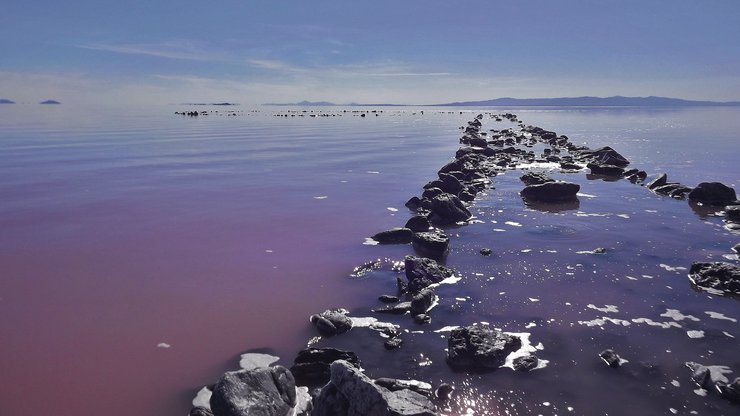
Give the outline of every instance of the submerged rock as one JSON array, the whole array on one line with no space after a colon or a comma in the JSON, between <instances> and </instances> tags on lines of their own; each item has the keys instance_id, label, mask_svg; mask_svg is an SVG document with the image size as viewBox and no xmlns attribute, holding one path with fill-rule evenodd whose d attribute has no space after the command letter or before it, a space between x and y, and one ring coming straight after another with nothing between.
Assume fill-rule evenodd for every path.
<instances>
[{"instance_id":1,"label":"submerged rock","mask_svg":"<svg viewBox=\"0 0 740 416\"><path fill-rule=\"evenodd\" d=\"M622 361L619 355L611 349L607 349L599 353L599 357L610 367L615 368L621 367Z\"/></svg>"},{"instance_id":2,"label":"submerged rock","mask_svg":"<svg viewBox=\"0 0 740 416\"><path fill-rule=\"evenodd\" d=\"M413 231L408 228L394 228L389 230L383 231L372 236L371 238L376 241L380 244L406 244L410 243L413 235Z\"/></svg>"},{"instance_id":3,"label":"submerged rock","mask_svg":"<svg viewBox=\"0 0 740 416\"><path fill-rule=\"evenodd\" d=\"M411 302L402 302L389 306L373 309L372 312L377 313L393 314L398 315L403 315L411 310Z\"/></svg>"},{"instance_id":4,"label":"submerged rock","mask_svg":"<svg viewBox=\"0 0 740 416\"><path fill-rule=\"evenodd\" d=\"M702 182L688 194L689 201L698 202L710 205L727 205L737 200L735 189L718 182Z\"/></svg>"},{"instance_id":5,"label":"submerged rock","mask_svg":"<svg viewBox=\"0 0 740 416\"><path fill-rule=\"evenodd\" d=\"M449 238L446 234L439 232L419 232L412 235L412 246L419 254L436 259L441 259L447 254L449 245Z\"/></svg>"},{"instance_id":6,"label":"submerged rock","mask_svg":"<svg viewBox=\"0 0 740 416\"><path fill-rule=\"evenodd\" d=\"M388 295L381 295L380 297L379 295L379 300L384 303L395 303L399 302L400 299L396 296Z\"/></svg>"},{"instance_id":7,"label":"submerged rock","mask_svg":"<svg viewBox=\"0 0 740 416\"><path fill-rule=\"evenodd\" d=\"M530 371L537 368L539 364L539 360L536 356L532 355L528 355L526 356L517 357L517 358L513 360L513 365L515 370L520 371Z\"/></svg>"},{"instance_id":8,"label":"submerged rock","mask_svg":"<svg viewBox=\"0 0 740 416\"><path fill-rule=\"evenodd\" d=\"M320 393L314 400L314 408L311 416L355 416L366 415L389 416L436 416L436 411L432 402L425 396L414 391L407 389L392 391L378 385L354 367L343 361L336 361L331 366L331 376L330 383L323 387Z\"/></svg>"},{"instance_id":9,"label":"submerged rock","mask_svg":"<svg viewBox=\"0 0 740 416\"><path fill-rule=\"evenodd\" d=\"M524 188L519 194L524 198L544 202L555 202L576 199L576 194L580 189L580 185L567 182L549 182L539 185L531 185Z\"/></svg>"},{"instance_id":10,"label":"submerged rock","mask_svg":"<svg viewBox=\"0 0 740 416\"><path fill-rule=\"evenodd\" d=\"M403 341L401 338L392 338L385 341L384 344L385 349L389 350L393 350L401 348Z\"/></svg>"},{"instance_id":11,"label":"submerged rock","mask_svg":"<svg viewBox=\"0 0 740 416\"><path fill-rule=\"evenodd\" d=\"M248 416L252 415L277 416L287 416L297 404L295 379L289 370L280 366L268 368L260 368L252 370L245 370L225 373L214 386L210 402L213 414L220 416Z\"/></svg>"},{"instance_id":12,"label":"submerged rock","mask_svg":"<svg viewBox=\"0 0 740 416\"><path fill-rule=\"evenodd\" d=\"M521 339L517 336L505 334L500 331L483 326L475 325L453 330L448 339L447 363L455 370L490 371L501 367L505 362L507 356L521 347Z\"/></svg>"},{"instance_id":13,"label":"submerged rock","mask_svg":"<svg viewBox=\"0 0 740 416\"><path fill-rule=\"evenodd\" d=\"M488 248L483 248L479 251L481 255L485 256L489 256L492 254L492 250Z\"/></svg>"},{"instance_id":14,"label":"submerged rock","mask_svg":"<svg viewBox=\"0 0 740 416\"><path fill-rule=\"evenodd\" d=\"M345 315L349 312L343 309L333 309L331 310L327 310L319 314L315 314L310 317L310 322L324 335L332 336L333 335L337 335L349 331L352 327L352 322L350 318Z\"/></svg>"},{"instance_id":15,"label":"submerged rock","mask_svg":"<svg viewBox=\"0 0 740 416\"><path fill-rule=\"evenodd\" d=\"M360 367L360 362L357 356L354 352L330 348L307 348L300 351L294 361L294 365L290 369L296 380L302 385L309 385L324 384L329 380L330 374L330 366L334 361L341 360L350 363L356 367Z\"/></svg>"},{"instance_id":16,"label":"submerged rock","mask_svg":"<svg viewBox=\"0 0 740 416\"><path fill-rule=\"evenodd\" d=\"M693 284L701 288L726 292L740 296L740 267L729 263L721 262L694 262L691 267L689 273L689 277Z\"/></svg>"}]
</instances>

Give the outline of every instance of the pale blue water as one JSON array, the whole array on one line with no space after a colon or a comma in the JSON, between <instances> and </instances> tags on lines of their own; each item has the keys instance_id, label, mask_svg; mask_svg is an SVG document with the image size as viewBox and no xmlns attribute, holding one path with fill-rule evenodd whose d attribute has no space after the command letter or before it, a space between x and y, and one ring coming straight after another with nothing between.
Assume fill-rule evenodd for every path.
<instances>
[{"instance_id":1,"label":"pale blue water","mask_svg":"<svg viewBox=\"0 0 740 416\"><path fill-rule=\"evenodd\" d=\"M185 118L173 114L179 107L118 111L14 105L0 107L0 331L4 335L0 347L0 414L186 414L193 392L235 366L237 354L252 348L271 347L287 364L314 334L306 316L329 307L345 306L360 316L376 305L375 297L392 289L390 276L356 280L346 278L354 266L375 258L401 259L412 248L363 246L363 238L406 222L409 213L403 206L456 151L460 127L483 109L387 108L380 115L363 118L326 108L337 117L274 117L277 108L239 109L241 116ZM685 203L657 196L627 182L588 181L584 175L553 175L582 184L579 210L553 214L525 209L516 194L522 187L516 172L495 177L495 188L475 203L473 210L483 222L454 231L449 265L459 270L464 280L439 290L441 298L430 327L416 327L406 319L397 322L425 334L408 335L403 350L386 353L381 342L356 344L361 337L335 338L329 342L354 347L372 376L400 376L455 383L459 391L479 391L478 402L464 405L482 414L499 406L514 414L584 414L666 414L672 407L681 413L724 414L731 408L715 395L704 398L695 395L682 361L730 365L740 374L736 354L740 333L736 322L709 318L707 310L740 320L738 301L692 292L684 273L658 266L689 267L694 260L723 260L739 238L723 228L720 217L699 218ZM609 144L650 174L665 170L671 179L691 186L707 180L738 187L740 109L511 109L523 120L596 147ZM445 338L431 330L482 321L515 332L530 332L551 366L526 376L505 371L474 377L449 372L444 361ZM627 320L646 318L665 323L665 309L678 309L701 320L677 322L683 327L663 329L639 323L590 327L577 323L604 316ZM612 346L635 366L617 374L602 367L595 354ZM660 374L647 377L639 373L639 361L657 362ZM607 246L608 254L594 258L574 252ZM604 314L588 306L618 305L619 313ZM686 330L705 330L705 338L689 339ZM483 246L494 249L491 259L476 254ZM34 400L36 391L44 391L46 400ZM492 120L485 120L484 128L499 128Z\"/></svg>"}]
</instances>

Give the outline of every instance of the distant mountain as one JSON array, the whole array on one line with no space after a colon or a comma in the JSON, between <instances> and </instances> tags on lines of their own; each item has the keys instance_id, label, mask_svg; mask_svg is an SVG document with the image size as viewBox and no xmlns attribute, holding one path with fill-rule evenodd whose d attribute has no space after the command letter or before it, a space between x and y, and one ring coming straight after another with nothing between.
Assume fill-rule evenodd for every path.
<instances>
[{"instance_id":1,"label":"distant mountain","mask_svg":"<svg viewBox=\"0 0 740 416\"><path fill-rule=\"evenodd\" d=\"M406 106L406 104L398 104L376 103L365 104L361 103L357 103L353 102L344 104L338 104L326 101L319 101L315 102L309 101L304 100L304 101L293 103L266 103L261 105L268 106L317 106L315 107L324 106L352 106L356 107L381 106Z\"/></svg>"},{"instance_id":2,"label":"distant mountain","mask_svg":"<svg viewBox=\"0 0 740 416\"><path fill-rule=\"evenodd\" d=\"M625 97L621 96L605 97L597 97L585 96L583 97L543 98L532 98L522 99L509 97L479 101L456 102L436 105L434 106L606 106L639 106L662 107L705 106L740 106L740 102L736 101L730 102L699 101L662 97L651 96L647 97Z\"/></svg>"},{"instance_id":3,"label":"distant mountain","mask_svg":"<svg viewBox=\"0 0 740 416\"><path fill-rule=\"evenodd\" d=\"M239 106L239 104L238 103L220 102L218 103L183 103L179 105L201 106Z\"/></svg>"},{"instance_id":4,"label":"distant mountain","mask_svg":"<svg viewBox=\"0 0 740 416\"><path fill-rule=\"evenodd\" d=\"M40 104L45 104L43 105L51 104L55 105L57 104L61 104L61 102L54 100L48 100L40 102Z\"/></svg>"},{"instance_id":5,"label":"distant mountain","mask_svg":"<svg viewBox=\"0 0 740 416\"><path fill-rule=\"evenodd\" d=\"M15 102L11 100L7 99L4 99L0 98L0 104L15 104Z\"/></svg>"}]
</instances>

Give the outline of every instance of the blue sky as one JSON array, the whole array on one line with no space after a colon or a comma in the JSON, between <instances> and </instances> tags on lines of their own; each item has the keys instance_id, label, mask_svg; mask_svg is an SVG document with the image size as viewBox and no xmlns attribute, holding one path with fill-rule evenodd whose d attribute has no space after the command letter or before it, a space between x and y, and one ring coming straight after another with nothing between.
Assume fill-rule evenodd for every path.
<instances>
[{"instance_id":1,"label":"blue sky","mask_svg":"<svg viewBox=\"0 0 740 416\"><path fill-rule=\"evenodd\" d=\"M431 103L504 97L542 97L596 95L658 95L692 99L740 100L740 1L509 1L349 1L210 1L4 0L0 17L0 98L34 102L48 98L80 103L117 102L134 104L203 101L232 101L248 104L309 99L348 102Z\"/></svg>"}]
</instances>

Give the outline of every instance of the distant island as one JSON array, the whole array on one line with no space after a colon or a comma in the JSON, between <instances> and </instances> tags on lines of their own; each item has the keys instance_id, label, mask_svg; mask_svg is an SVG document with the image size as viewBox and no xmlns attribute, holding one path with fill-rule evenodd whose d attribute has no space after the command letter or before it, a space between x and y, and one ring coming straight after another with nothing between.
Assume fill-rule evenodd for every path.
<instances>
[{"instance_id":1,"label":"distant island","mask_svg":"<svg viewBox=\"0 0 740 416\"><path fill-rule=\"evenodd\" d=\"M515 106L528 107L542 106L563 107L680 107L703 106L740 106L740 101L725 102L688 100L673 98L652 96L646 97L626 97L622 96L602 97L582 96L584 97L536 98L514 98L508 97L477 101L469 101L422 105L406 104L362 104L358 103L340 104L324 101L304 101L293 103L268 103L262 105L271 106L417 106L462 107L466 106L489 107L511 107Z\"/></svg>"},{"instance_id":2,"label":"distant island","mask_svg":"<svg viewBox=\"0 0 740 416\"><path fill-rule=\"evenodd\" d=\"M15 102L11 100L7 99L4 99L0 98L0 104L15 104Z\"/></svg>"},{"instance_id":3,"label":"distant island","mask_svg":"<svg viewBox=\"0 0 740 416\"><path fill-rule=\"evenodd\" d=\"M46 100L39 103L45 105L50 104L52 105L61 104L61 102L54 100Z\"/></svg>"},{"instance_id":4,"label":"distant island","mask_svg":"<svg viewBox=\"0 0 740 416\"><path fill-rule=\"evenodd\" d=\"M241 105L237 103L221 102L219 103L183 103L179 105L200 106L237 106Z\"/></svg>"}]
</instances>

